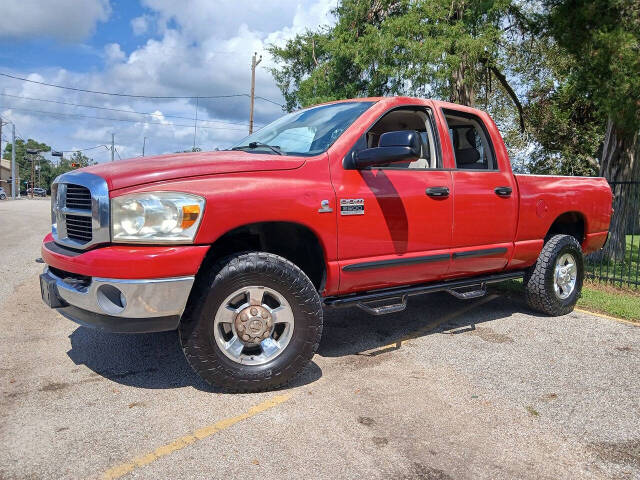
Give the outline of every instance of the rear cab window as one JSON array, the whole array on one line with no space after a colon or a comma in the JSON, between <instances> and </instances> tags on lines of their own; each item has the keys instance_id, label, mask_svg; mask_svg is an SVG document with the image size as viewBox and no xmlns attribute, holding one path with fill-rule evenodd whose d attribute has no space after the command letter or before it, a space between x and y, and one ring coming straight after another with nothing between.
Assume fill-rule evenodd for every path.
<instances>
[{"instance_id":1,"label":"rear cab window","mask_svg":"<svg viewBox=\"0 0 640 480\"><path fill-rule=\"evenodd\" d=\"M443 113L446 120L455 159L456 169L465 170L494 171L498 169L495 153L486 128L481 119L475 115L453 110L443 109Z\"/></svg>"}]
</instances>

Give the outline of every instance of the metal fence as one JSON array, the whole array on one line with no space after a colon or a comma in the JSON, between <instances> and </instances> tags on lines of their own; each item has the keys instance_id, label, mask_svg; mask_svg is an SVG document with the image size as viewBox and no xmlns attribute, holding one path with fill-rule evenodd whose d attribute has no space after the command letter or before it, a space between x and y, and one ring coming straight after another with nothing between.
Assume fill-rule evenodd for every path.
<instances>
[{"instance_id":1,"label":"metal fence","mask_svg":"<svg viewBox=\"0 0 640 480\"><path fill-rule=\"evenodd\" d=\"M585 269L586 277L595 281L604 282L624 287L640 288L640 181L630 181L626 182L610 182L614 197L613 207L614 211L611 221L609 239L602 250L586 257L585 262Z\"/></svg>"}]
</instances>

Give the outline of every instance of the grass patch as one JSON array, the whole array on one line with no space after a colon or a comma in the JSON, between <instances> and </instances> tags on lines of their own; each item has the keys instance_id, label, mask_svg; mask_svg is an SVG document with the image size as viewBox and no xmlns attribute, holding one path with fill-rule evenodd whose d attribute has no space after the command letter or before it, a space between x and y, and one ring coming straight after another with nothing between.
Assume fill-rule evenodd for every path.
<instances>
[{"instance_id":1,"label":"grass patch","mask_svg":"<svg viewBox=\"0 0 640 480\"><path fill-rule=\"evenodd\" d=\"M640 292L624 291L605 285L600 285L595 283L587 282L583 286L581 298L578 300L577 307L582 309L604 314L640 323ZM499 290L523 294L524 287L521 280L510 280L495 285Z\"/></svg>"}]
</instances>

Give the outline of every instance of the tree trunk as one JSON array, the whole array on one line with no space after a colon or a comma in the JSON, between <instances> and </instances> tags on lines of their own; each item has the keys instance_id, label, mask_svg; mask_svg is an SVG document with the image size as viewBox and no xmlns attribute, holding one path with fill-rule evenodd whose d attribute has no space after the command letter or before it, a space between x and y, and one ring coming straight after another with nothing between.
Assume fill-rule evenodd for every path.
<instances>
[{"instance_id":1,"label":"tree trunk","mask_svg":"<svg viewBox=\"0 0 640 480\"><path fill-rule=\"evenodd\" d=\"M604 177L610 182L614 196L613 205L614 212L611 222L609 239L602 256L611 260L620 261L624 259L626 244L626 235L637 228L638 216L640 208L638 196L640 185L636 184L618 182L640 182L640 131L628 133L617 127L610 118L607 123L607 127L600 166L600 175Z\"/></svg>"},{"instance_id":2,"label":"tree trunk","mask_svg":"<svg viewBox=\"0 0 640 480\"><path fill-rule=\"evenodd\" d=\"M462 61L458 68L454 69L452 77L451 102L472 107L474 106L474 95L473 84L466 76L466 72L468 69L467 65Z\"/></svg>"}]
</instances>

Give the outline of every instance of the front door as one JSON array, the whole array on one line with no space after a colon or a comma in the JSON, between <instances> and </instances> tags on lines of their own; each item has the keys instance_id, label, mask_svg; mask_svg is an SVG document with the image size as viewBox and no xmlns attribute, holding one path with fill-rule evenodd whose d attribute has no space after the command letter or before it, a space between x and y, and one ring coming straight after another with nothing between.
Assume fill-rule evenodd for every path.
<instances>
[{"instance_id":1,"label":"front door","mask_svg":"<svg viewBox=\"0 0 640 480\"><path fill-rule=\"evenodd\" d=\"M361 139L364 148L377 146L377 140L383 132L398 130L415 130L420 132L423 142L423 152L419 160L405 164L391 163L387 166L362 170L342 170L334 175L338 213L338 251L340 262L340 292L347 293L358 290L389 287L431 281L443 278L448 271L450 260L451 227L453 218L452 172L441 169L441 159L434 140L433 125L428 108L395 108L383 116Z\"/></svg>"}]
</instances>

